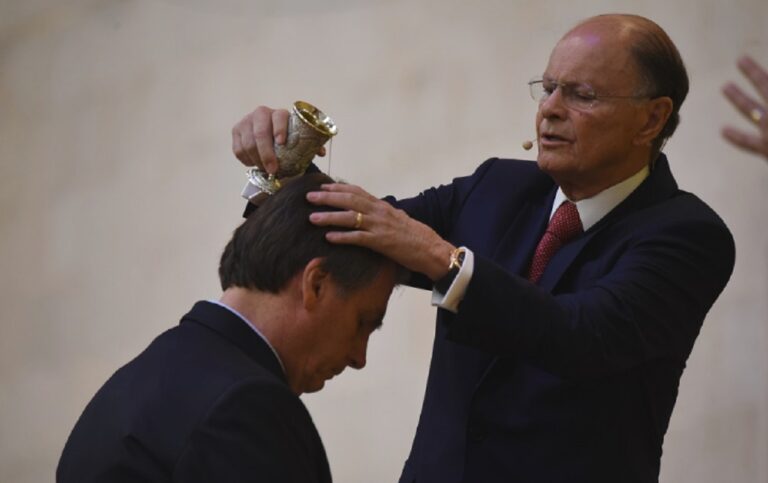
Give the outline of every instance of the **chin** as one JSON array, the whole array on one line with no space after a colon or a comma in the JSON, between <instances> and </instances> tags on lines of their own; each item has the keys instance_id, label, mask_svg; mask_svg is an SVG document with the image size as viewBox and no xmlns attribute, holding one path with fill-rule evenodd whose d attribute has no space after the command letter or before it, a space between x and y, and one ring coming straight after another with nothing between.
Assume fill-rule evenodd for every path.
<instances>
[{"instance_id":1,"label":"chin","mask_svg":"<svg viewBox=\"0 0 768 483\"><path fill-rule=\"evenodd\" d=\"M540 170L544 172L550 174L558 172L558 166L562 166L562 160L561 160L549 153L540 153L537 159L537 164Z\"/></svg>"},{"instance_id":2,"label":"chin","mask_svg":"<svg viewBox=\"0 0 768 483\"><path fill-rule=\"evenodd\" d=\"M558 175L563 175L573 170L575 164L571 157L560 156L554 153L545 153L540 153L537 159L537 164L540 170L548 174L556 179Z\"/></svg>"},{"instance_id":3,"label":"chin","mask_svg":"<svg viewBox=\"0 0 768 483\"><path fill-rule=\"evenodd\" d=\"M325 384L325 380L322 380L318 382L313 382L304 387L302 393L312 393L317 392L324 388Z\"/></svg>"},{"instance_id":4,"label":"chin","mask_svg":"<svg viewBox=\"0 0 768 483\"><path fill-rule=\"evenodd\" d=\"M325 387L325 379L321 379L316 381L308 381L301 389L301 394L307 394L311 393L316 392Z\"/></svg>"}]
</instances>

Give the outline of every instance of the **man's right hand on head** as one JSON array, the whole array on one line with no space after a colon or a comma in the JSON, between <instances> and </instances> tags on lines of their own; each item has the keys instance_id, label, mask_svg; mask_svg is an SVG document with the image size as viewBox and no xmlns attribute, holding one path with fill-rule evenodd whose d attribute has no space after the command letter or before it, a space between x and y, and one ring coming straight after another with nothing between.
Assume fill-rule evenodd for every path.
<instances>
[{"instance_id":1,"label":"man's right hand on head","mask_svg":"<svg viewBox=\"0 0 768 483\"><path fill-rule=\"evenodd\" d=\"M274 175L278 170L278 163L275 155L274 144L282 145L286 142L289 116L289 112L284 109L274 109L264 106L260 106L240 120L232 129L232 143L234 155L246 166L254 166ZM318 155L322 156L326 153L324 148L318 149Z\"/></svg>"},{"instance_id":2,"label":"man's right hand on head","mask_svg":"<svg viewBox=\"0 0 768 483\"><path fill-rule=\"evenodd\" d=\"M240 120L232 129L232 135L233 151L236 157L246 166L255 166L272 174L276 173L278 166L274 148L275 143L282 144L286 141L289 112L282 109L275 110L265 106L260 106Z\"/></svg>"}]
</instances>

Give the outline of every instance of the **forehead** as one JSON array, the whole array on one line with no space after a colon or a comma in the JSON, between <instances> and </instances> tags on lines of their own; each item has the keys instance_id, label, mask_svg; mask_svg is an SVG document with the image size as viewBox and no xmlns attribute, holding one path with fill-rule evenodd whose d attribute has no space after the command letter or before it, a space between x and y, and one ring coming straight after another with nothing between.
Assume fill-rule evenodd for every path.
<instances>
[{"instance_id":1,"label":"forehead","mask_svg":"<svg viewBox=\"0 0 768 483\"><path fill-rule=\"evenodd\" d=\"M558 42L550 56L545 75L561 82L588 83L597 88L614 88L633 83L637 80L636 66L631 56L629 34L616 29L584 26L571 32Z\"/></svg>"}]
</instances>

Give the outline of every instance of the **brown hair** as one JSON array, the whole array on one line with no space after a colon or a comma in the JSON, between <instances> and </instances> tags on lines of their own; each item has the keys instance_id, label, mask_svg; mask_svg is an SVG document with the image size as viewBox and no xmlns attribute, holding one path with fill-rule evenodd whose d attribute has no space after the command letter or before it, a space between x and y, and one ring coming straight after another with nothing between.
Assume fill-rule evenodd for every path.
<instances>
[{"instance_id":1,"label":"brown hair","mask_svg":"<svg viewBox=\"0 0 768 483\"><path fill-rule=\"evenodd\" d=\"M680 121L679 110L687 95L689 88L689 80L686 68L677 48L667 34L659 25L644 17L628 15L637 27L632 33L636 39L631 50L645 84L646 93L650 98L668 97L672 100L673 106L671 114L662 130L654 140L652 146L654 156L660 152L666 141L675 131Z\"/></svg>"}]
</instances>

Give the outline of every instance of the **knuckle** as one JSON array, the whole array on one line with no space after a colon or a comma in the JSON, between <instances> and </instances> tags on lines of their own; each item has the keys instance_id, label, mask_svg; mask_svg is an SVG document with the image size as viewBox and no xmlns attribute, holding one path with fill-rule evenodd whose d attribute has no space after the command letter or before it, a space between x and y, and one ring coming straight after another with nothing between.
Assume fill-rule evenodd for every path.
<instances>
[{"instance_id":1,"label":"knuckle","mask_svg":"<svg viewBox=\"0 0 768 483\"><path fill-rule=\"evenodd\" d=\"M385 218L387 215L390 211L388 207L378 203L373 206L372 211L374 213Z\"/></svg>"},{"instance_id":2,"label":"knuckle","mask_svg":"<svg viewBox=\"0 0 768 483\"><path fill-rule=\"evenodd\" d=\"M271 129L268 123L258 122L259 123L254 123L253 127L253 131L254 135L262 135L268 132L271 134Z\"/></svg>"}]
</instances>

